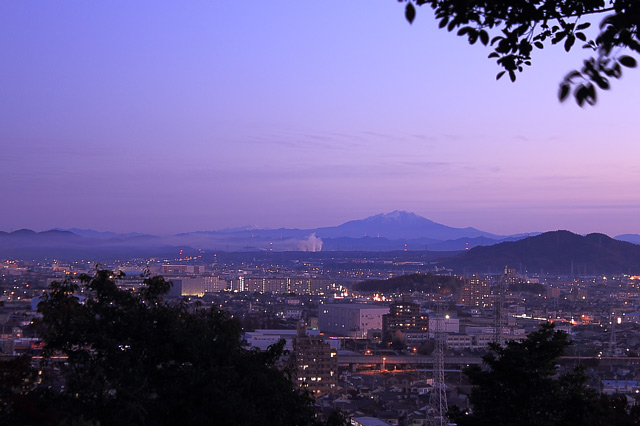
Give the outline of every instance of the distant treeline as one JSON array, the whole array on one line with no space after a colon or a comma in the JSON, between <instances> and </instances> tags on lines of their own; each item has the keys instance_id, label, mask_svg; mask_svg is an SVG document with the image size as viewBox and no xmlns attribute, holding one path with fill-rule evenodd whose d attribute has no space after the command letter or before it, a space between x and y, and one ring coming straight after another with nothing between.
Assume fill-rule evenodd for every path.
<instances>
[{"instance_id":1,"label":"distant treeline","mask_svg":"<svg viewBox=\"0 0 640 426\"><path fill-rule=\"evenodd\" d=\"M433 293L445 292L455 292L463 282L458 277L430 274L415 274L405 275L384 280L368 280L357 283L353 286L353 290L357 291L374 292L413 292L415 291Z\"/></svg>"}]
</instances>

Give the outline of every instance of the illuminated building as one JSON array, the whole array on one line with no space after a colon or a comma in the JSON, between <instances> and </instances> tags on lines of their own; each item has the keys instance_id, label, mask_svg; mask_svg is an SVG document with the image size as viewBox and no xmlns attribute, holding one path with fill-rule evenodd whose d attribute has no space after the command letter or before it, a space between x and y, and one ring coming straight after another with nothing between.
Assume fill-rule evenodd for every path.
<instances>
[{"instance_id":1,"label":"illuminated building","mask_svg":"<svg viewBox=\"0 0 640 426\"><path fill-rule=\"evenodd\" d=\"M325 341L323 336L313 336L307 335L303 322L298 326L298 332L293 341L293 360L295 364L295 380L299 385L307 390L316 397L330 393L336 389L338 378L338 373L337 352Z\"/></svg>"},{"instance_id":2,"label":"illuminated building","mask_svg":"<svg viewBox=\"0 0 640 426\"><path fill-rule=\"evenodd\" d=\"M408 302L398 302L391 305L389 314L383 315L382 321L383 339L386 342L390 342L396 332L400 331L408 342L415 341L422 341L427 340L428 336L429 320L428 316L420 313L420 305Z\"/></svg>"},{"instance_id":3,"label":"illuminated building","mask_svg":"<svg viewBox=\"0 0 640 426\"><path fill-rule=\"evenodd\" d=\"M161 270L161 275L179 275L183 274L194 275L200 274L204 272L204 266L200 265L188 265L162 265Z\"/></svg>"},{"instance_id":4,"label":"illuminated building","mask_svg":"<svg viewBox=\"0 0 640 426\"><path fill-rule=\"evenodd\" d=\"M318 314L318 322L321 331L332 335L349 337L366 338L369 330L382 330L382 316L389 313L389 306L358 304L325 304L320 306Z\"/></svg>"},{"instance_id":5,"label":"illuminated building","mask_svg":"<svg viewBox=\"0 0 640 426\"><path fill-rule=\"evenodd\" d=\"M491 305L490 300L490 287L488 281L480 278L477 274L473 274L471 278L466 278L460 291L458 297L458 304L467 307L476 307L483 308Z\"/></svg>"}]
</instances>

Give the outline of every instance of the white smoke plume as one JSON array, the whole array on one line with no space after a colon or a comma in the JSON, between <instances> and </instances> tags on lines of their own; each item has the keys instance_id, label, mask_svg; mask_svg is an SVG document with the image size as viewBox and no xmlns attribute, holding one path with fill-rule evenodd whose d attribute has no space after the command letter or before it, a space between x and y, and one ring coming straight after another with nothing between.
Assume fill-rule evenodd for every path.
<instances>
[{"instance_id":1,"label":"white smoke plume","mask_svg":"<svg viewBox=\"0 0 640 426\"><path fill-rule=\"evenodd\" d=\"M305 239L299 242L299 249L302 251L318 252L322 250L323 242L321 238L317 237L315 233L312 233Z\"/></svg>"}]
</instances>

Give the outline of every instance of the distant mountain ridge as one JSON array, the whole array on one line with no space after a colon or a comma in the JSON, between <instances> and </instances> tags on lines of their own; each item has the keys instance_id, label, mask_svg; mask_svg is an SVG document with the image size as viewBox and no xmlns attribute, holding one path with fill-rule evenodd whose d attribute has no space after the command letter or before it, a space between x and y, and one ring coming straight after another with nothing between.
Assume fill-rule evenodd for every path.
<instances>
[{"instance_id":1,"label":"distant mountain ridge","mask_svg":"<svg viewBox=\"0 0 640 426\"><path fill-rule=\"evenodd\" d=\"M508 236L497 235L470 227L464 228L454 228L430 220L410 212L396 210L385 214L379 214L358 220L352 220L333 227L322 227L307 229L260 229L253 225L210 231L200 231L161 236L136 233L119 234L114 232L73 228L36 232L24 229L11 232L0 232L0 256L7 257L32 253L54 253L58 256L68 253L85 253L87 257L97 253L108 253L114 256L124 257L146 256L150 253L158 254L185 251L198 252L202 250L235 252L270 251L390 251L398 250L419 251L441 251L460 252L482 246L490 246L504 242L522 240L540 233L520 234ZM633 235L629 233L628 238L632 239Z\"/></svg>"},{"instance_id":2,"label":"distant mountain ridge","mask_svg":"<svg viewBox=\"0 0 640 426\"><path fill-rule=\"evenodd\" d=\"M55 228L51 231L56 231L71 232L77 235L85 237L94 238L105 240L116 238L119 239L132 237L143 236L146 234L136 233L129 233L121 234L109 231L97 231L89 229L85 229L73 228L67 229Z\"/></svg>"},{"instance_id":3,"label":"distant mountain ridge","mask_svg":"<svg viewBox=\"0 0 640 426\"><path fill-rule=\"evenodd\" d=\"M415 214L404 211L395 210L387 214L379 214L362 219L349 221L334 227L317 228L313 230L319 237L361 237L365 236L374 237L378 236L393 239L405 239L428 238L442 241L461 238L485 237L498 240L504 237L472 228L455 228L440 224Z\"/></svg>"},{"instance_id":4,"label":"distant mountain ridge","mask_svg":"<svg viewBox=\"0 0 640 426\"><path fill-rule=\"evenodd\" d=\"M629 242L635 244L640 244L640 235L638 234L623 234L615 237L616 240Z\"/></svg>"},{"instance_id":5,"label":"distant mountain ridge","mask_svg":"<svg viewBox=\"0 0 640 426\"><path fill-rule=\"evenodd\" d=\"M480 272L497 271L507 266L522 272L538 273L543 272L563 274L587 275L601 273L640 273L640 245L614 239L604 234L594 233L584 236L562 230L545 233L511 242L502 242L491 246L477 247L470 250L462 256L447 261L454 269Z\"/></svg>"}]
</instances>

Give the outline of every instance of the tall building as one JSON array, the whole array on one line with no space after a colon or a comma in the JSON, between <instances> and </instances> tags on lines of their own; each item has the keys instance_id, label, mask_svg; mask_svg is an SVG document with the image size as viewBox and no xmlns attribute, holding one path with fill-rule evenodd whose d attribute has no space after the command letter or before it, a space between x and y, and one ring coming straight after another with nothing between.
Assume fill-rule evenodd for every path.
<instances>
[{"instance_id":1,"label":"tall building","mask_svg":"<svg viewBox=\"0 0 640 426\"><path fill-rule=\"evenodd\" d=\"M383 315L382 320L383 339L386 343L392 341L394 335L397 331L401 332L408 342L414 341L422 341L428 339L429 318L426 314L420 314L420 305L408 302L395 302L390 307L389 314Z\"/></svg>"},{"instance_id":2,"label":"tall building","mask_svg":"<svg viewBox=\"0 0 640 426\"><path fill-rule=\"evenodd\" d=\"M458 297L458 304L468 307L474 307L483 308L491 305L491 296L490 287L488 281L480 278L478 274L473 274L471 278L466 278L460 291Z\"/></svg>"},{"instance_id":3,"label":"tall building","mask_svg":"<svg viewBox=\"0 0 640 426\"><path fill-rule=\"evenodd\" d=\"M289 278L289 292L298 295L311 294L311 280L308 278Z\"/></svg>"},{"instance_id":4,"label":"tall building","mask_svg":"<svg viewBox=\"0 0 640 426\"><path fill-rule=\"evenodd\" d=\"M168 295L173 297L190 296L195 296L202 297L206 293L218 292L226 290L229 288L229 283L225 280L221 278L213 276L198 276L177 275L173 276L165 276L164 278L172 282L172 287L170 290Z\"/></svg>"},{"instance_id":5,"label":"tall building","mask_svg":"<svg viewBox=\"0 0 640 426\"><path fill-rule=\"evenodd\" d=\"M242 275L239 276L231 278L230 282L231 286L231 290L235 292L240 292L245 291L245 277Z\"/></svg>"},{"instance_id":6,"label":"tall building","mask_svg":"<svg viewBox=\"0 0 640 426\"><path fill-rule=\"evenodd\" d=\"M315 397L321 396L332 392L336 389L338 381L338 373L337 352L325 341L323 336L311 336L307 335L303 322L299 325L297 335L293 341L293 361L295 365L295 380L299 386L305 388Z\"/></svg>"},{"instance_id":7,"label":"tall building","mask_svg":"<svg viewBox=\"0 0 640 426\"><path fill-rule=\"evenodd\" d=\"M204 293L204 288L205 286L203 277L181 276L165 276L165 279L171 281L172 285L171 289L169 291L168 296L172 297L193 296L203 297Z\"/></svg>"},{"instance_id":8,"label":"tall building","mask_svg":"<svg viewBox=\"0 0 640 426\"><path fill-rule=\"evenodd\" d=\"M505 266L503 278L504 281L507 286L509 285L518 283L522 281L522 278L517 274L515 269Z\"/></svg>"},{"instance_id":9,"label":"tall building","mask_svg":"<svg viewBox=\"0 0 640 426\"><path fill-rule=\"evenodd\" d=\"M161 270L161 275L172 275L191 274L191 275L203 273L205 268L203 265L192 265L180 264L178 265L162 265Z\"/></svg>"},{"instance_id":10,"label":"tall building","mask_svg":"<svg viewBox=\"0 0 640 426\"><path fill-rule=\"evenodd\" d=\"M249 276L243 274L231 279L231 290L238 292L251 292L281 294L292 293L298 295L303 295L324 293L331 288L331 280L323 278L293 277L263 277Z\"/></svg>"},{"instance_id":11,"label":"tall building","mask_svg":"<svg viewBox=\"0 0 640 426\"><path fill-rule=\"evenodd\" d=\"M320 306L318 314L318 322L321 331L334 335L341 336L361 338L366 338L369 330L382 330L382 316L389 313L389 306L358 304L325 304Z\"/></svg>"},{"instance_id":12,"label":"tall building","mask_svg":"<svg viewBox=\"0 0 640 426\"><path fill-rule=\"evenodd\" d=\"M210 293L223 291L229 289L229 283L225 280L219 277L213 276L203 276L204 284L204 293Z\"/></svg>"},{"instance_id":13,"label":"tall building","mask_svg":"<svg viewBox=\"0 0 640 426\"><path fill-rule=\"evenodd\" d=\"M284 294L288 292L287 285L287 278L265 278L264 289L265 292L269 292L275 294Z\"/></svg>"},{"instance_id":14,"label":"tall building","mask_svg":"<svg viewBox=\"0 0 640 426\"><path fill-rule=\"evenodd\" d=\"M252 292L264 293L264 278L250 277L244 277L244 287L243 291Z\"/></svg>"},{"instance_id":15,"label":"tall building","mask_svg":"<svg viewBox=\"0 0 640 426\"><path fill-rule=\"evenodd\" d=\"M310 279L310 289L313 294L324 293L331 288L331 281L327 278L319 278L315 277Z\"/></svg>"}]
</instances>

